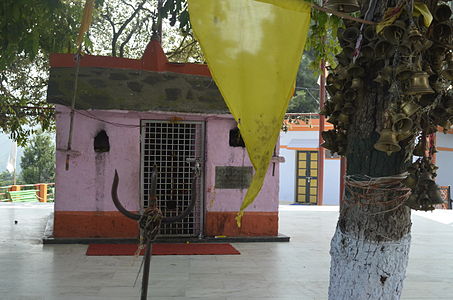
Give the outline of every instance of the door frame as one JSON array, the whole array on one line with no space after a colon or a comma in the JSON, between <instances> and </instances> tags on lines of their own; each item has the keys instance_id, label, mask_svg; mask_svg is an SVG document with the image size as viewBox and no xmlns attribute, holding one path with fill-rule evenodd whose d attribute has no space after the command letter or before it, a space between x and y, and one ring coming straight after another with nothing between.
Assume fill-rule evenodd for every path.
<instances>
[{"instance_id":1,"label":"door frame","mask_svg":"<svg viewBox=\"0 0 453 300\"><path fill-rule=\"evenodd\" d=\"M319 201L319 188L320 184L319 169L319 163L318 159L319 155L319 149L301 149L295 151L295 178L294 199L294 203L302 204L303 205L318 205ZM298 199L298 188L299 158L299 154L300 152L304 152L308 154L315 153L316 153L317 170L317 174L316 178L317 182L316 189L317 190L316 195L316 203L304 202L299 202ZM307 185L306 188L307 190Z\"/></svg>"},{"instance_id":2,"label":"door frame","mask_svg":"<svg viewBox=\"0 0 453 300\"><path fill-rule=\"evenodd\" d=\"M205 195L204 188L205 184L206 152L205 153L207 139L206 132L206 122L202 120L178 121L173 121L158 119L140 119L140 179L139 177L140 182L139 186L140 190L140 212L142 213L144 209L144 146L144 137L143 130L146 123L156 122L157 123L162 123L193 124L200 125L199 137L201 140L199 144L200 146L200 175L198 178L198 191L197 196L199 203L199 228L198 237L201 238L204 236L205 216ZM168 234L161 237L170 237ZM197 234L193 235L197 237Z\"/></svg>"}]
</instances>

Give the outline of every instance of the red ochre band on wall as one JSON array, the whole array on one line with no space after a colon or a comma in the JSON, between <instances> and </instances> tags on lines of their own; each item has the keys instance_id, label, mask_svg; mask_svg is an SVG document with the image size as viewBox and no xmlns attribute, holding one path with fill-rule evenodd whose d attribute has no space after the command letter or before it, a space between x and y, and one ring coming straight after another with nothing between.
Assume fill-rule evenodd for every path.
<instances>
[{"instance_id":1,"label":"red ochre band on wall","mask_svg":"<svg viewBox=\"0 0 453 300\"><path fill-rule=\"evenodd\" d=\"M171 72L212 77L207 65L190 63L185 64L169 62L160 44L157 40L152 40L147 46L143 55L142 59L132 59L113 57L87 55L83 55L80 60L80 67L91 67L108 68L142 70L161 72ZM65 67L75 67L76 63L74 59L74 54L51 54L50 59L50 65L52 68Z\"/></svg>"},{"instance_id":2,"label":"red ochre band on wall","mask_svg":"<svg viewBox=\"0 0 453 300\"><path fill-rule=\"evenodd\" d=\"M56 211L54 218L54 238L96 238L100 237L107 238L136 238L139 234L137 222L127 218L117 211L100 212L80 211ZM205 235L208 236L278 236L278 212L246 212L243 218L242 226L238 229L235 218L237 212L206 212Z\"/></svg>"},{"instance_id":3,"label":"red ochre band on wall","mask_svg":"<svg viewBox=\"0 0 453 300\"><path fill-rule=\"evenodd\" d=\"M436 147L436 150L441 151L446 151L453 152L453 148L447 147Z\"/></svg>"}]
</instances>

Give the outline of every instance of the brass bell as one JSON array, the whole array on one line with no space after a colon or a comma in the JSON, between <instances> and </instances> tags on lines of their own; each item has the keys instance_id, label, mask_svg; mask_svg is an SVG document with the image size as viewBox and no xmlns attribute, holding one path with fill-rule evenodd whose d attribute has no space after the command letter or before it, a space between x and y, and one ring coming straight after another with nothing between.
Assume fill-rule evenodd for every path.
<instances>
[{"instance_id":1,"label":"brass bell","mask_svg":"<svg viewBox=\"0 0 453 300\"><path fill-rule=\"evenodd\" d=\"M348 46L343 48L343 52L346 58L351 59L353 57L355 50L356 49L352 46L350 45Z\"/></svg>"},{"instance_id":2,"label":"brass bell","mask_svg":"<svg viewBox=\"0 0 453 300\"><path fill-rule=\"evenodd\" d=\"M434 181L434 178L432 173L428 171L423 171L420 175L420 181L424 184L431 181Z\"/></svg>"},{"instance_id":3,"label":"brass bell","mask_svg":"<svg viewBox=\"0 0 453 300\"><path fill-rule=\"evenodd\" d=\"M338 146L329 142L325 141L327 142L322 143L320 146L331 151L332 152L338 152Z\"/></svg>"},{"instance_id":4,"label":"brass bell","mask_svg":"<svg viewBox=\"0 0 453 300\"><path fill-rule=\"evenodd\" d=\"M426 95L422 95L419 99L419 102L421 106L425 107L433 103L436 98L435 94L424 94Z\"/></svg>"},{"instance_id":5,"label":"brass bell","mask_svg":"<svg viewBox=\"0 0 453 300\"><path fill-rule=\"evenodd\" d=\"M345 113L341 112L338 117L338 123L342 125L343 127L347 127L349 124L349 116Z\"/></svg>"},{"instance_id":6,"label":"brass bell","mask_svg":"<svg viewBox=\"0 0 453 300\"><path fill-rule=\"evenodd\" d=\"M445 107L448 114L453 115L453 95L449 95L445 97L444 98L444 107Z\"/></svg>"},{"instance_id":7,"label":"brass bell","mask_svg":"<svg viewBox=\"0 0 453 300\"><path fill-rule=\"evenodd\" d=\"M336 131L334 130L327 130L329 131L325 131L321 132L322 139L325 141L334 141L336 138Z\"/></svg>"},{"instance_id":8,"label":"brass bell","mask_svg":"<svg viewBox=\"0 0 453 300\"><path fill-rule=\"evenodd\" d=\"M440 121L448 119L448 113L444 108L437 106L439 107L435 107L431 112L431 116L437 121Z\"/></svg>"},{"instance_id":9,"label":"brass bell","mask_svg":"<svg viewBox=\"0 0 453 300\"><path fill-rule=\"evenodd\" d=\"M363 85L363 80L360 78L353 78L351 84L351 89L355 90L359 90L362 89Z\"/></svg>"},{"instance_id":10,"label":"brass bell","mask_svg":"<svg viewBox=\"0 0 453 300\"><path fill-rule=\"evenodd\" d=\"M329 95L334 96L337 91L337 89L332 85L326 85L326 91L327 91Z\"/></svg>"},{"instance_id":11,"label":"brass bell","mask_svg":"<svg viewBox=\"0 0 453 300\"><path fill-rule=\"evenodd\" d=\"M330 117L327 121L327 122L332 124L334 125L338 125L338 117L340 113L339 111L335 111Z\"/></svg>"},{"instance_id":12,"label":"brass bell","mask_svg":"<svg viewBox=\"0 0 453 300\"><path fill-rule=\"evenodd\" d=\"M445 4L441 4L436 7L434 13L434 17L435 17L437 21L441 22L449 20L452 14L452 12L449 6Z\"/></svg>"},{"instance_id":13,"label":"brass bell","mask_svg":"<svg viewBox=\"0 0 453 300\"><path fill-rule=\"evenodd\" d=\"M396 77L398 80L403 81L409 79L414 72L410 66L408 65L399 65L396 69Z\"/></svg>"},{"instance_id":14,"label":"brass bell","mask_svg":"<svg viewBox=\"0 0 453 300\"><path fill-rule=\"evenodd\" d=\"M351 77L355 78L364 76L365 72L365 70L360 66L356 64L352 64L348 69L348 73Z\"/></svg>"},{"instance_id":15,"label":"brass bell","mask_svg":"<svg viewBox=\"0 0 453 300\"><path fill-rule=\"evenodd\" d=\"M411 208L412 209L420 209L420 205L418 199L419 199L418 194L417 194L413 192L412 193L407 200L406 199L405 205Z\"/></svg>"},{"instance_id":16,"label":"brass bell","mask_svg":"<svg viewBox=\"0 0 453 300\"><path fill-rule=\"evenodd\" d=\"M344 94L344 99L347 101L351 101L351 102L357 99L357 92L355 90L351 89L347 89Z\"/></svg>"},{"instance_id":17,"label":"brass bell","mask_svg":"<svg viewBox=\"0 0 453 300\"><path fill-rule=\"evenodd\" d=\"M325 7L341 12L349 13L353 12L358 11L360 10L360 6L358 1L356 0L329 0Z\"/></svg>"},{"instance_id":18,"label":"brass bell","mask_svg":"<svg viewBox=\"0 0 453 300\"><path fill-rule=\"evenodd\" d=\"M440 127L442 127L445 134L449 132L448 131L451 127L452 126L451 122L447 119L445 119L438 122L438 123Z\"/></svg>"},{"instance_id":19,"label":"brass bell","mask_svg":"<svg viewBox=\"0 0 453 300\"><path fill-rule=\"evenodd\" d=\"M378 141L374 144L374 148L379 151L386 152L389 156L394 152L398 152L402 149L401 148L397 141L397 134L390 129L388 128L384 128L380 133L380 137Z\"/></svg>"},{"instance_id":20,"label":"brass bell","mask_svg":"<svg viewBox=\"0 0 453 300\"><path fill-rule=\"evenodd\" d=\"M401 56L406 57L410 56L412 54L412 50L409 46L404 44L400 44L398 48L398 50L401 55Z\"/></svg>"},{"instance_id":21,"label":"brass bell","mask_svg":"<svg viewBox=\"0 0 453 300\"><path fill-rule=\"evenodd\" d=\"M333 85L334 81L335 81L334 76L336 76L332 73L329 73L326 78L326 84L329 85Z\"/></svg>"},{"instance_id":22,"label":"brass bell","mask_svg":"<svg viewBox=\"0 0 453 300\"><path fill-rule=\"evenodd\" d=\"M347 41L354 43L355 43L360 34L360 30L356 26L352 26L345 29L342 35L342 38Z\"/></svg>"},{"instance_id":23,"label":"brass bell","mask_svg":"<svg viewBox=\"0 0 453 300\"><path fill-rule=\"evenodd\" d=\"M413 151L413 155L415 156L419 156L421 157L425 156L425 154L426 150L423 147L423 145L420 141L416 146Z\"/></svg>"},{"instance_id":24,"label":"brass bell","mask_svg":"<svg viewBox=\"0 0 453 300\"><path fill-rule=\"evenodd\" d=\"M378 75L374 80L374 81L382 84L386 83L389 84L391 80L391 75L392 71L391 67L387 66L388 67L384 67L380 72L379 70Z\"/></svg>"},{"instance_id":25,"label":"brass bell","mask_svg":"<svg viewBox=\"0 0 453 300\"><path fill-rule=\"evenodd\" d=\"M355 112L355 108L353 104L351 102L347 102L344 106L342 110L345 114L350 115L351 115Z\"/></svg>"},{"instance_id":26,"label":"brass bell","mask_svg":"<svg viewBox=\"0 0 453 300\"><path fill-rule=\"evenodd\" d=\"M392 126L392 130L397 133L410 131L411 130L413 125L413 121L404 114L403 113L399 113L392 116L393 125Z\"/></svg>"},{"instance_id":27,"label":"brass bell","mask_svg":"<svg viewBox=\"0 0 453 300\"><path fill-rule=\"evenodd\" d=\"M431 203L431 201L426 191L422 191L424 192L421 192L418 198L418 207L414 208L417 210L429 211L434 209L433 203Z\"/></svg>"},{"instance_id":28,"label":"brass bell","mask_svg":"<svg viewBox=\"0 0 453 300\"><path fill-rule=\"evenodd\" d=\"M389 42L385 40L382 39L378 41L375 46L375 52L377 57L380 58L386 58L392 56L395 50L395 46Z\"/></svg>"},{"instance_id":29,"label":"brass bell","mask_svg":"<svg viewBox=\"0 0 453 300\"><path fill-rule=\"evenodd\" d=\"M418 180L417 176L413 174L409 174L403 181L403 184L408 187L411 188L415 188L417 186Z\"/></svg>"},{"instance_id":30,"label":"brass bell","mask_svg":"<svg viewBox=\"0 0 453 300\"><path fill-rule=\"evenodd\" d=\"M343 106L342 100L341 102L336 102L334 108L334 110L332 111L337 112L341 112L341 110Z\"/></svg>"},{"instance_id":31,"label":"brass bell","mask_svg":"<svg viewBox=\"0 0 453 300\"><path fill-rule=\"evenodd\" d=\"M341 91L337 91L333 97L332 96L332 100L335 104L340 103L340 104L343 103L344 99L343 93Z\"/></svg>"},{"instance_id":32,"label":"brass bell","mask_svg":"<svg viewBox=\"0 0 453 300\"><path fill-rule=\"evenodd\" d=\"M413 101L411 99L410 101L404 102L401 108L405 115L409 117L416 113L420 108L420 106Z\"/></svg>"},{"instance_id":33,"label":"brass bell","mask_svg":"<svg viewBox=\"0 0 453 300\"><path fill-rule=\"evenodd\" d=\"M434 205L436 204L440 204L444 203L444 201L442 197L439 189L436 183L432 180L427 184L427 194L430 201L429 202L429 203Z\"/></svg>"},{"instance_id":34,"label":"brass bell","mask_svg":"<svg viewBox=\"0 0 453 300\"><path fill-rule=\"evenodd\" d=\"M362 56L370 59L375 57L375 51L373 46L369 44L362 46L361 50L360 51Z\"/></svg>"},{"instance_id":35,"label":"brass bell","mask_svg":"<svg viewBox=\"0 0 453 300\"><path fill-rule=\"evenodd\" d=\"M441 72L441 76L448 80L453 81L453 55L451 52L447 55L446 60L447 58L447 67Z\"/></svg>"},{"instance_id":36,"label":"brass bell","mask_svg":"<svg viewBox=\"0 0 453 300\"><path fill-rule=\"evenodd\" d=\"M387 26L383 29L382 33L385 39L394 45L399 44L406 32L406 26L405 22L401 20L397 20L392 24L388 26Z\"/></svg>"},{"instance_id":37,"label":"brass bell","mask_svg":"<svg viewBox=\"0 0 453 300\"><path fill-rule=\"evenodd\" d=\"M412 26L410 30L409 29L408 37L409 41L413 43L422 39L423 39L423 37L419 30L418 30L416 26Z\"/></svg>"},{"instance_id":38,"label":"brass bell","mask_svg":"<svg viewBox=\"0 0 453 300\"><path fill-rule=\"evenodd\" d=\"M334 130L330 130L328 131L324 131L321 133L322 139L323 137L324 142L321 146L333 152L337 152L338 150L338 146L336 142L335 143L336 137L336 133Z\"/></svg>"},{"instance_id":39,"label":"brass bell","mask_svg":"<svg viewBox=\"0 0 453 300\"><path fill-rule=\"evenodd\" d=\"M442 61L446 51L447 51L446 47L437 43L436 43L429 49L429 53L433 58L437 58L441 60L439 61Z\"/></svg>"},{"instance_id":40,"label":"brass bell","mask_svg":"<svg viewBox=\"0 0 453 300\"><path fill-rule=\"evenodd\" d=\"M410 84L408 88L405 93L408 95L415 95L419 94L421 95L426 94L430 94L434 93L434 90L430 87L428 77L429 79L429 75L425 72L421 71L422 72L417 72L413 74L410 80Z\"/></svg>"},{"instance_id":41,"label":"brass bell","mask_svg":"<svg viewBox=\"0 0 453 300\"><path fill-rule=\"evenodd\" d=\"M375 40L377 37L376 33L376 29L375 26L369 25L367 25L363 32L363 36L364 36L366 40L371 41Z\"/></svg>"},{"instance_id":42,"label":"brass bell","mask_svg":"<svg viewBox=\"0 0 453 300\"><path fill-rule=\"evenodd\" d=\"M340 65L345 66L349 64L350 63L350 59L343 50L340 54L336 55L335 57L339 63Z\"/></svg>"},{"instance_id":43,"label":"brass bell","mask_svg":"<svg viewBox=\"0 0 453 300\"><path fill-rule=\"evenodd\" d=\"M410 137L414 135L414 132L412 130L408 130L403 132L398 132L397 135L397 141L399 142L405 140Z\"/></svg>"},{"instance_id":44,"label":"brass bell","mask_svg":"<svg viewBox=\"0 0 453 300\"><path fill-rule=\"evenodd\" d=\"M447 20L446 22L442 22L435 25L434 29L432 34L434 39L440 42L448 44L450 43L450 41L452 33L452 29L451 25Z\"/></svg>"},{"instance_id":45,"label":"brass bell","mask_svg":"<svg viewBox=\"0 0 453 300\"><path fill-rule=\"evenodd\" d=\"M335 87L337 89L341 89L343 86L341 79L340 81L337 75L333 73L329 73L329 74L326 79L326 81L327 85L331 85Z\"/></svg>"},{"instance_id":46,"label":"brass bell","mask_svg":"<svg viewBox=\"0 0 453 300\"><path fill-rule=\"evenodd\" d=\"M336 142L340 144L346 144L347 142L347 138L346 134L339 132L340 133L336 134L335 139L336 137Z\"/></svg>"}]
</instances>

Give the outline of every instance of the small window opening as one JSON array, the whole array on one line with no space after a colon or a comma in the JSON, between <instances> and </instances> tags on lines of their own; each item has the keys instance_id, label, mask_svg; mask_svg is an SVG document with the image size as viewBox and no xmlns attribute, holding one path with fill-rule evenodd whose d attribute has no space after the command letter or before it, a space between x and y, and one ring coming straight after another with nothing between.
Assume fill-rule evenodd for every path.
<instances>
[{"instance_id":1,"label":"small window opening","mask_svg":"<svg viewBox=\"0 0 453 300\"><path fill-rule=\"evenodd\" d=\"M105 130L101 130L96 136L94 139L94 151L97 152L109 152L110 148L109 139L108 135L107 135Z\"/></svg>"},{"instance_id":2,"label":"small window opening","mask_svg":"<svg viewBox=\"0 0 453 300\"><path fill-rule=\"evenodd\" d=\"M234 127L236 128L231 129L229 135L229 145L232 147L245 147L245 144L241 135L238 127Z\"/></svg>"}]
</instances>

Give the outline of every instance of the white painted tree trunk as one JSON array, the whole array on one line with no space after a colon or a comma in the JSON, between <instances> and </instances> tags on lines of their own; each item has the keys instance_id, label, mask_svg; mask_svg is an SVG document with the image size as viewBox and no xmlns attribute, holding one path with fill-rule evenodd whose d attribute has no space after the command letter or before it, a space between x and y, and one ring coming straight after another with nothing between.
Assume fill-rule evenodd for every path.
<instances>
[{"instance_id":1,"label":"white painted tree trunk","mask_svg":"<svg viewBox=\"0 0 453 300\"><path fill-rule=\"evenodd\" d=\"M406 235L398 241L384 242L372 242L364 240L359 240L351 235L342 233L338 225L336 231L331 242L331 248L330 252L331 258L330 280L329 293L329 300L396 300L400 299L407 266L411 238L410 233Z\"/></svg>"}]
</instances>

